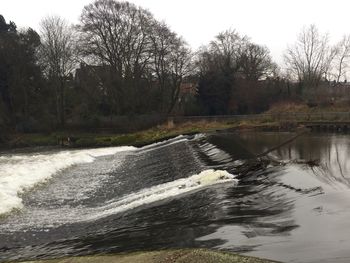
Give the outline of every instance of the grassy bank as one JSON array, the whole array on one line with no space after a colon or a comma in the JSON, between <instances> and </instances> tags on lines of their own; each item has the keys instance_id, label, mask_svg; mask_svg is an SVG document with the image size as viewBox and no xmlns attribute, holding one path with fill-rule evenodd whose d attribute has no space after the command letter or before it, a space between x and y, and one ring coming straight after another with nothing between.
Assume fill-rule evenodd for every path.
<instances>
[{"instance_id":1,"label":"grassy bank","mask_svg":"<svg viewBox=\"0 0 350 263\"><path fill-rule=\"evenodd\" d=\"M195 118L181 119L186 122L179 124L168 123L163 125L159 125L150 129L129 133L122 134L113 132L113 129L104 129L104 132L93 133L89 133L82 130L78 131L62 131L44 134L40 133L32 134L0 134L0 148L10 149L15 148L43 146L64 146L77 148L90 147L124 146L124 145L141 146L167 139L176 136L183 134L191 134L208 132L227 129L232 130L252 130L275 131L292 131L298 129L298 122L309 121L350 121L350 106L346 105L336 105L324 107L310 107L304 103L291 103L275 104L270 110L260 115L243 116L244 120L237 118L223 118L226 116L220 116L212 118L202 117Z\"/></svg>"},{"instance_id":2,"label":"grassy bank","mask_svg":"<svg viewBox=\"0 0 350 263\"><path fill-rule=\"evenodd\" d=\"M265 120L228 122L222 121L204 121L190 122L179 124L174 124L170 123L162 125L149 129L133 133L123 134L71 132L65 131L48 134L18 134L8 135L2 147L8 148L31 147L40 146L52 146L83 147L96 147L119 146L128 145L137 146L141 146L173 137L183 134L193 134L203 132L210 132L218 130L233 129L231 130L252 129L278 129L282 124L267 119Z\"/></svg>"},{"instance_id":3,"label":"grassy bank","mask_svg":"<svg viewBox=\"0 0 350 263\"><path fill-rule=\"evenodd\" d=\"M219 252L202 249L179 249L177 250L147 252L140 252L127 254L115 255L84 256L82 257L69 257L60 259L32 261L30 263L38 262L36 263L219 263L264 263L275 262L275 261L243 256L225 252Z\"/></svg>"}]
</instances>

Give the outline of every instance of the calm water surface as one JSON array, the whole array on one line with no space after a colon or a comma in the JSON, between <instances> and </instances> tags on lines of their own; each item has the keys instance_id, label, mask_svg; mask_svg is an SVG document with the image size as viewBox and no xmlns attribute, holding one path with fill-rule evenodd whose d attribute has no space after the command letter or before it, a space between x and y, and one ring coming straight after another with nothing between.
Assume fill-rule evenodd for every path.
<instances>
[{"instance_id":1,"label":"calm water surface","mask_svg":"<svg viewBox=\"0 0 350 263\"><path fill-rule=\"evenodd\" d=\"M184 136L138 149L130 147L83 150L54 150L2 153L0 157L0 213L0 261L61 257L67 255L76 255L188 247L201 247L225 250L287 262L350 262L350 139L350 135L328 134L307 134L269 154L262 163L255 160L257 155L293 137L293 133L219 133L210 135ZM243 171L242 165L251 168Z\"/></svg>"}]
</instances>

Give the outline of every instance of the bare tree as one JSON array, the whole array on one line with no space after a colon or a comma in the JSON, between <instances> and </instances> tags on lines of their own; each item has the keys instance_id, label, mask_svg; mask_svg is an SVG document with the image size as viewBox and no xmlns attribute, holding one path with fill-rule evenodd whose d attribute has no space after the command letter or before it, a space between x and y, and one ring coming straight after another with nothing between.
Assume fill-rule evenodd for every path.
<instances>
[{"instance_id":1,"label":"bare tree","mask_svg":"<svg viewBox=\"0 0 350 263\"><path fill-rule=\"evenodd\" d=\"M101 63L109 65L122 76L130 71L132 66L137 66L132 63L139 62L145 49L147 34L147 19L151 19L151 13L128 2L120 2L112 0L98 0L84 7L80 20L81 22L79 28L82 33L83 48L86 55L94 56L99 59Z\"/></svg>"},{"instance_id":2,"label":"bare tree","mask_svg":"<svg viewBox=\"0 0 350 263\"><path fill-rule=\"evenodd\" d=\"M246 36L242 36L234 30L230 29L222 32L217 35L214 40L210 42L208 46L202 46L198 51L196 55L196 65L197 71L201 74L205 74L206 72L215 71L219 70L236 74L240 68L241 58L248 43L248 39Z\"/></svg>"},{"instance_id":3,"label":"bare tree","mask_svg":"<svg viewBox=\"0 0 350 263\"><path fill-rule=\"evenodd\" d=\"M217 35L215 40L210 42L209 48L209 52L213 54L217 61L218 66L225 68L229 68L235 71L240 67L239 62L240 64L240 57L246 44L248 40L247 36L242 36L235 31L230 29L223 32Z\"/></svg>"},{"instance_id":4,"label":"bare tree","mask_svg":"<svg viewBox=\"0 0 350 263\"><path fill-rule=\"evenodd\" d=\"M341 79L346 80L346 75L350 65L349 66L350 54L350 35L345 35L341 41L335 46L336 55L335 56L333 66L334 64L334 74L335 80L339 83Z\"/></svg>"},{"instance_id":5,"label":"bare tree","mask_svg":"<svg viewBox=\"0 0 350 263\"><path fill-rule=\"evenodd\" d=\"M111 79L113 80L107 89L111 103L115 108L114 113L136 112L144 102L144 97L140 95L147 85L158 87L159 95L159 107L162 112L171 112L176 103L180 87L187 70L190 58L190 52L184 41L168 28L166 24L158 22L151 13L128 2L121 2L113 0L98 0L84 8L81 17L80 29L82 42L82 49L85 55L96 58L100 64L108 65L111 71Z\"/></svg>"},{"instance_id":6,"label":"bare tree","mask_svg":"<svg viewBox=\"0 0 350 263\"><path fill-rule=\"evenodd\" d=\"M262 78L271 77L276 74L277 66L272 60L269 50L265 47L252 43L248 43L242 51L240 58L240 68L242 73L247 80L251 80L256 81Z\"/></svg>"},{"instance_id":7,"label":"bare tree","mask_svg":"<svg viewBox=\"0 0 350 263\"><path fill-rule=\"evenodd\" d=\"M41 28L40 32L42 44L40 48L40 60L47 78L54 87L55 88L56 106L57 115L60 125L64 126L65 122L65 91L67 83L67 79L76 67L76 40L73 28L66 20L58 16L50 16L43 19L40 24Z\"/></svg>"},{"instance_id":8,"label":"bare tree","mask_svg":"<svg viewBox=\"0 0 350 263\"><path fill-rule=\"evenodd\" d=\"M167 24L156 22L152 27L152 33L150 37L152 41L152 70L153 70L157 80L159 91L159 95L161 100L160 110L169 113L173 110L179 97L180 89L183 79L192 71L191 62L192 54L186 43L168 28Z\"/></svg>"},{"instance_id":9,"label":"bare tree","mask_svg":"<svg viewBox=\"0 0 350 263\"><path fill-rule=\"evenodd\" d=\"M152 43L151 50L152 48L152 69L157 80L158 91L160 102L160 106L159 104L160 111L164 111L164 108L166 108L166 103L163 99L166 95L167 88L169 84L169 80L170 72L169 68L170 62L169 58L171 55L177 37L176 34L170 31L166 24L162 23L155 22L152 27L152 33L150 36Z\"/></svg>"},{"instance_id":10,"label":"bare tree","mask_svg":"<svg viewBox=\"0 0 350 263\"><path fill-rule=\"evenodd\" d=\"M277 82L271 81L266 81L263 85L259 80L275 77L277 73L277 66L272 60L269 50L265 47L252 43L246 36L242 36L234 30L228 30L221 33L207 46L201 48L197 55L196 64L199 77L198 89L199 97L202 102L202 108L210 114L223 114L235 112L242 113L260 111L266 108L267 100L265 99L264 103L260 103L263 87L273 86Z\"/></svg>"},{"instance_id":11,"label":"bare tree","mask_svg":"<svg viewBox=\"0 0 350 263\"><path fill-rule=\"evenodd\" d=\"M170 60L171 86L170 84L170 101L168 109L168 113L172 112L179 98L180 89L183 81L185 77L189 76L193 71L192 54L191 50L187 47L185 42L181 38L177 39L177 40L171 53Z\"/></svg>"},{"instance_id":12,"label":"bare tree","mask_svg":"<svg viewBox=\"0 0 350 263\"><path fill-rule=\"evenodd\" d=\"M108 90L113 106L122 105L129 101L125 107L136 106L135 100L139 98L138 94L141 80L145 76L150 57L149 47L150 39L150 24L154 17L148 11L128 2L120 2L112 0L98 0L93 3L84 7L80 20L80 24L79 29L81 33L82 48L85 55L96 58L100 64L105 64L109 66L111 70L111 76L113 84ZM115 109L116 113L121 110L119 106L119 109ZM122 88L128 86L127 90Z\"/></svg>"},{"instance_id":13,"label":"bare tree","mask_svg":"<svg viewBox=\"0 0 350 263\"><path fill-rule=\"evenodd\" d=\"M308 87L313 88L317 87L324 76L327 75L331 67L331 63L336 53L335 50L330 47L328 36L327 34L320 34L315 25L310 25L309 27L305 27L299 35L296 43L288 48L284 56L285 62L290 73L299 81L303 83Z\"/></svg>"},{"instance_id":14,"label":"bare tree","mask_svg":"<svg viewBox=\"0 0 350 263\"><path fill-rule=\"evenodd\" d=\"M225 114L229 112L229 104L232 98L232 95L236 89L235 81L239 76L240 64L241 56L245 47L248 42L248 38L244 36L243 37L234 30L227 30L217 35L208 45L201 48L197 55L196 64L199 77L198 88L199 97L202 102L202 107L206 110L208 114Z\"/></svg>"}]
</instances>

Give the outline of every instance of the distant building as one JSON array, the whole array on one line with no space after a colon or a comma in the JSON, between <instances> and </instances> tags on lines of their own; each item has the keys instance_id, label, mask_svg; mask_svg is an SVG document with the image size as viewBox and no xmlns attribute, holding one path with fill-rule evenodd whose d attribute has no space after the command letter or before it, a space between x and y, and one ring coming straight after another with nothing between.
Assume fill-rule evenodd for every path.
<instances>
[{"instance_id":1,"label":"distant building","mask_svg":"<svg viewBox=\"0 0 350 263\"><path fill-rule=\"evenodd\" d=\"M88 65L84 63L80 63L80 68L76 69L75 76L75 80L76 84L80 85L86 82L91 82L89 81L98 82L102 82L102 80L110 70L109 66L105 65Z\"/></svg>"},{"instance_id":2,"label":"distant building","mask_svg":"<svg viewBox=\"0 0 350 263\"><path fill-rule=\"evenodd\" d=\"M198 84L189 82L185 82L181 84L180 89L180 96L183 95L196 95L198 91L197 86L197 85Z\"/></svg>"}]
</instances>

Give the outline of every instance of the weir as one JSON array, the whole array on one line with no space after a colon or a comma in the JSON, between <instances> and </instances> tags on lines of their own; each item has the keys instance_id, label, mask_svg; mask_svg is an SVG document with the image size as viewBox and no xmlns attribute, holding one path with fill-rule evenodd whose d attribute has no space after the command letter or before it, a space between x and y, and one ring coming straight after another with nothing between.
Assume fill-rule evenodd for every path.
<instances>
[{"instance_id":1,"label":"weir","mask_svg":"<svg viewBox=\"0 0 350 263\"><path fill-rule=\"evenodd\" d=\"M348 135L280 132L248 132L242 133L216 132L191 136L182 136L143 147L105 148L81 150L31 149L20 152L8 152L0 157L0 188L8 190L8 200L18 200L21 205L0 218L0 262L56 258L66 255L69 259L89 253L110 254L138 251L155 251L172 248L204 247L210 249L220 249L283 262L340 262L349 256L348 249L350 245L349 202L350 193L349 170L350 139ZM326 253L315 254L305 249L308 245ZM18 180L9 180L12 174Z\"/></svg>"},{"instance_id":2,"label":"weir","mask_svg":"<svg viewBox=\"0 0 350 263\"><path fill-rule=\"evenodd\" d=\"M320 131L341 132L345 132L349 131L350 127L350 121L305 121L307 122L303 121L302 122L298 122L299 124L304 126L312 130L313 131Z\"/></svg>"}]
</instances>

